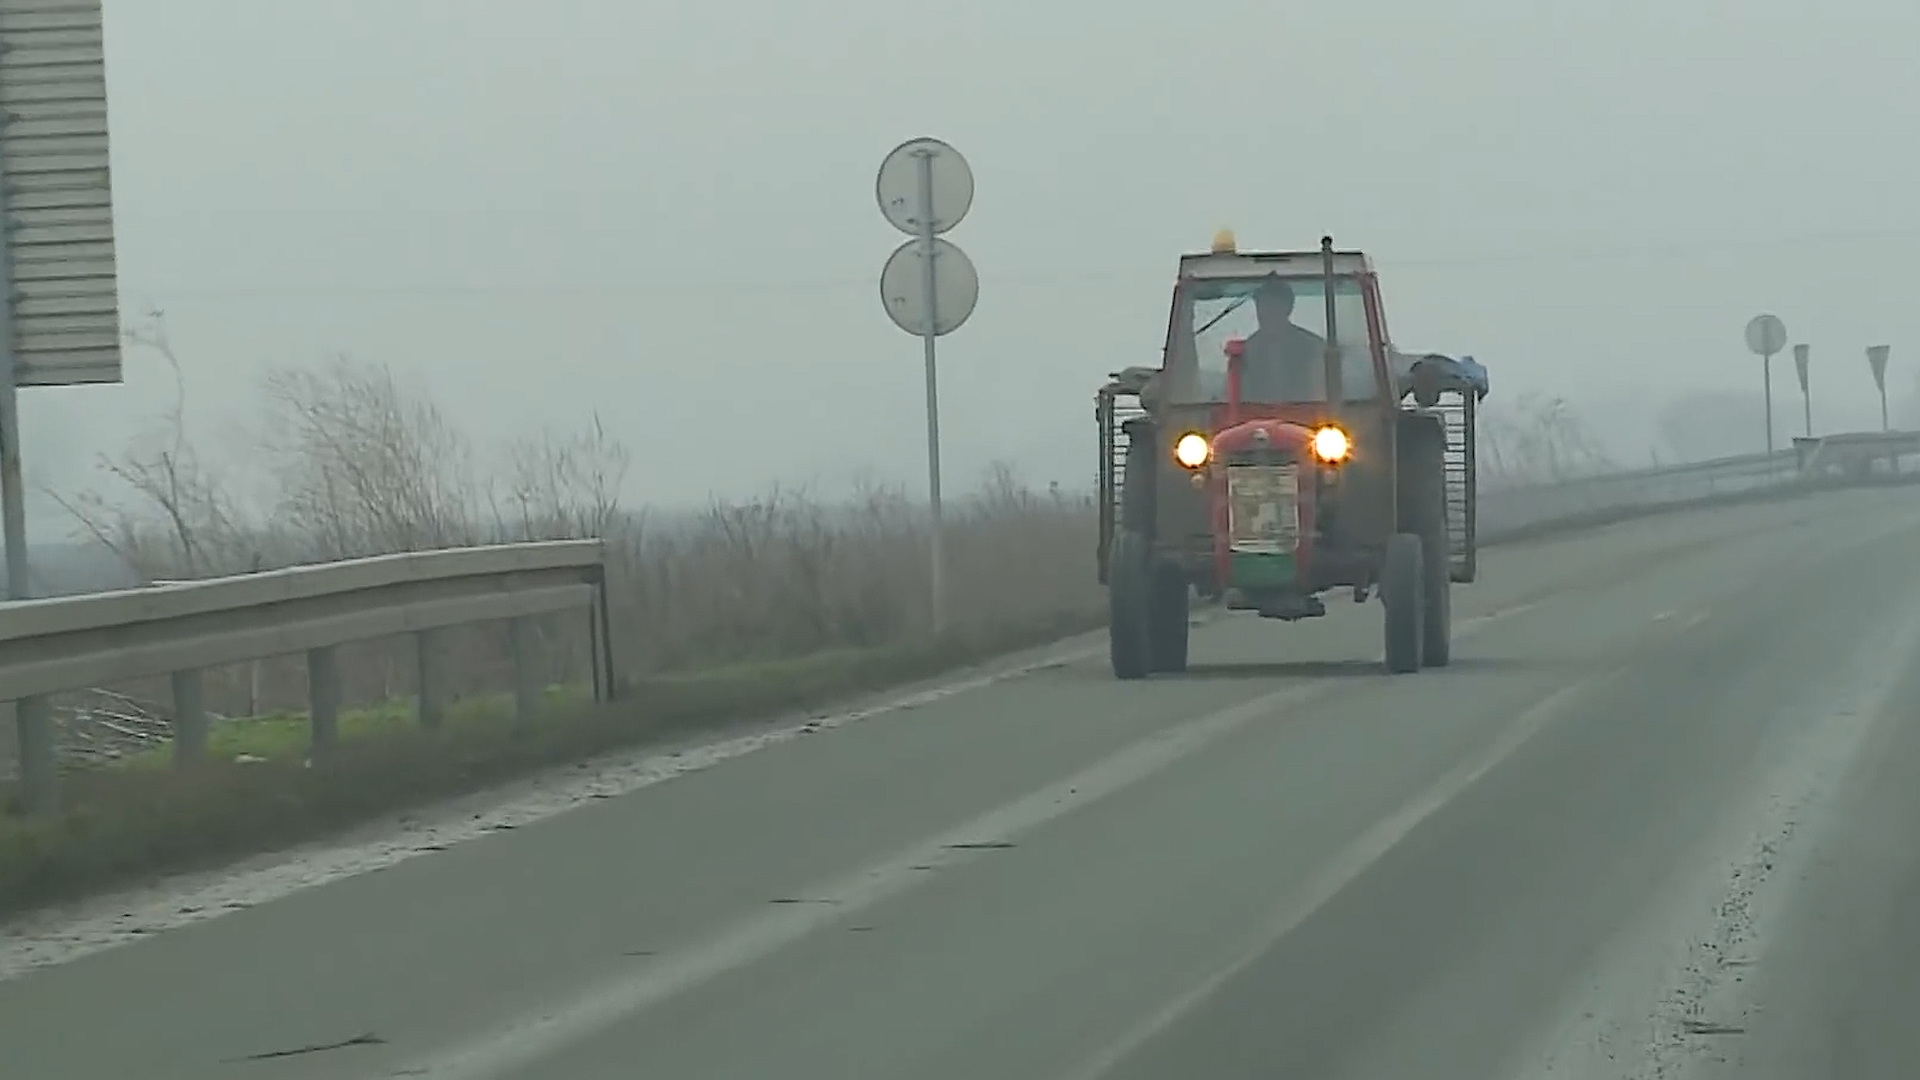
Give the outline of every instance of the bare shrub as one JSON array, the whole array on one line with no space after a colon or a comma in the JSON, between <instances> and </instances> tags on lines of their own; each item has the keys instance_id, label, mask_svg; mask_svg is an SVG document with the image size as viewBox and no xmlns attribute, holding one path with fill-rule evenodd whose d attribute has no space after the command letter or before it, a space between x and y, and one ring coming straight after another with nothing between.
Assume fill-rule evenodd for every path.
<instances>
[{"instance_id":1,"label":"bare shrub","mask_svg":"<svg viewBox=\"0 0 1920 1080\"><path fill-rule=\"evenodd\" d=\"M1523 393L1510 405L1485 408L1478 416L1478 444L1481 474L1487 487L1501 487L1552 483L1617 470L1591 429L1569 402L1562 398Z\"/></svg>"},{"instance_id":2,"label":"bare shrub","mask_svg":"<svg viewBox=\"0 0 1920 1080\"><path fill-rule=\"evenodd\" d=\"M1697 461L1763 451L1765 447L1765 405L1763 395L1734 391L1701 391L1675 397L1658 408L1654 415L1656 433L1669 451L1682 461Z\"/></svg>"},{"instance_id":3,"label":"bare shrub","mask_svg":"<svg viewBox=\"0 0 1920 1080\"><path fill-rule=\"evenodd\" d=\"M138 433L127 448L117 456L101 455L95 465L120 489L117 496L89 490L70 497L48 492L73 516L88 537L106 547L148 581L171 577L197 577L230 569L245 547L248 528L219 476L206 466L186 435L186 384L161 311L154 309L126 331L127 344L157 353L167 364L175 379L176 397L151 429Z\"/></svg>"},{"instance_id":4,"label":"bare shrub","mask_svg":"<svg viewBox=\"0 0 1920 1080\"><path fill-rule=\"evenodd\" d=\"M632 465L627 448L607 434L596 411L589 430L560 438L549 432L513 444L506 453L510 483L504 508L497 495L492 498L496 529L526 539L554 539L611 535L623 522L619 495Z\"/></svg>"},{"instance_id":5,"label":"bare shrub","mask_svg":"<svg viewBox=\"0 0 1920 1080\"><path fill-rule=\"evenodd\" d=\"M695 515L635 512L619 501L632 455L596 418L579 432L541 434L497 447L474 447L433 402L382 367L338 358L316 367L274 370L265 379L266 426L257 460L266 482L264 495L245 508L194 453L177 408L160 435L100 467L137 497L88 491L64 500L88 536L136 562L149 580L201 577L367 555L485 542L598 536L607 542L615 645L625 674L793 656L835 647L883 645L924 632L929 620L929 531L925 506L897 488L866 483L850 503L831 503L780 487L755 500L716 502ZM1090 498L1028 491L1010 468L999 468L979 494L953 500L947 515L950 616L960 631L1091 616L1104 607L1092 570L1094 519ZM235 714L301 707L305 698L303 662L290 656L208 676L207 695L213 711ZM365 701L411 692L416 672L411 645L375 641L341 649L345 698ZM510 667L498 627L451 631L445 644L453 684L480 690L507 687ZM584 678L586 619L544 621L555 678ZM164 701L162 685L122 688Z\"/></svg>"},{"instance_id":6,"label":"bare shrub","mask_svg":"<svg viewBox=\"0 0 1920 1080\"><path fill-rule=\"evenodd\" d=\"M314 546L306 558L316 560L463 545L481 539L474 513L478 492L471 475L471 446L431 400L400 387L391 370L338 357L319 370L292 368L271 371L266 380L269 432L266 449L278 490L275 521L285 535L306 537Z\"/></svg>"}]
</instances>

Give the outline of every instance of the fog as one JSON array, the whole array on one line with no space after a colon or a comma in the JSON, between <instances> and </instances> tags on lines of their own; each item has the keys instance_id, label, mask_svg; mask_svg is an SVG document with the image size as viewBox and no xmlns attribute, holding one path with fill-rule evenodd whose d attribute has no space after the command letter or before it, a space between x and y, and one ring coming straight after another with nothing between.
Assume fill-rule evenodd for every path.
<instances>
[{"instance_id":1,"label":"fog","mask_svg":"<svg viewBox=\"0 0 1920 1080\"><path fill-rule=\"evenodd\" d=\"M949 140L971 159L979 189L970 217L951 234L981 270L982 296L973 320L940 344L948 483L964 488L999 458L1037 480L1082 484L1093 469L1091 395L1108 370L1156 360L1175 257L1228 225L1247 247L1312 247L1325 232L1379 260L1394 338L1405 347L1473 354L1491 369L1497 401L1531 390L1568 396L1625 460L1678 452L1660 441L1669 402L1718 394L1715 446L1760 449L1759 364L1741 345L1742 323L1768 309L1813 349L1817 428L1877 427L1879 415L1863 347L1891 342L1896 422L1910 411L1920 336L1912 273L1920 243L1911 49L1920 38L1920 7L1907 0L1620 3L1431 3L1137 5L989 1L679 4L649 0L307 0L106 0L114 174L124 311L163 309L187 379L191 431L212 457L245 463L260 379L269 368L345 355L393 367L481 438L600 421L635 451L629 499L661 505L753 494L776 482L836 491L861 471L917 485L924 477L920 347L884 318L875 282L897 236L874 207L873 172L891 145L922 133ZM28 476L60 490L100 483L93 464L172 400L172 372L151 350L131 349L124 386L25 391ZM1790 355L1773 372L1781 438L1801 425ZM36 534L66 527L43 497L35 502Z\"/></svg>"}]
</instances>

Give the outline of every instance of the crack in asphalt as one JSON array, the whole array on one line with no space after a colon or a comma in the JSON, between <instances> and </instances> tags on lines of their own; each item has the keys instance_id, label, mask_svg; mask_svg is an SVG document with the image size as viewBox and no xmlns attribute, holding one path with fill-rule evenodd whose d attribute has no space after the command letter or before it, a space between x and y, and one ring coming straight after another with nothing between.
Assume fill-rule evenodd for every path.
<instances>
[{"instance_id":1,"label":"crack in asphalt","mask_svg":"<svg viewBox=\"0 0 1920 1080\"><path fill-rule=\"evenodd\" d=\"M317 1043L294 1048L259 1052L228 1060L234 1062L246 1062L272 1060L317 1054L355 1047L385 1045L387 1040L370 1031L349 1038L327 1043Z\"/></svg>"}]
</instances>

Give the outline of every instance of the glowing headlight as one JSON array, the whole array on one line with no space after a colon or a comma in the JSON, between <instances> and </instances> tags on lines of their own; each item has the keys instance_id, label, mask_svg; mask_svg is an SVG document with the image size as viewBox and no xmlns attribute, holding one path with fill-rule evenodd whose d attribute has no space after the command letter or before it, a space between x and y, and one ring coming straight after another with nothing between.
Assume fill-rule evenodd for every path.
<instances>
[{"instance_id":1,"label":"glowing headlight","mask_svg":"<svg viewBox=\"0 0 1920 1080\"><path fill-rule=\"evenodd\" d=\"M1177 441L1174 448L1174 456L1179 463L1187 468L1196 469L1205 464L1208 459L1210 450L1207 439L1203 435L1191 432L1181 436Z\"/></svg>"},{"instance_id":2,"label":"glowing headlight","mask_svg":"<svg viewBox=\"0 0 1920 1080\"><path fill-rule=\"evenodd\" d=\"M1335 427L1323 427L1315 431L1313 438L1313 452L1322 462L1333 463L1344 460L1351 451L1350 439L1345 432Z\"/></svg>"}]
</instances>

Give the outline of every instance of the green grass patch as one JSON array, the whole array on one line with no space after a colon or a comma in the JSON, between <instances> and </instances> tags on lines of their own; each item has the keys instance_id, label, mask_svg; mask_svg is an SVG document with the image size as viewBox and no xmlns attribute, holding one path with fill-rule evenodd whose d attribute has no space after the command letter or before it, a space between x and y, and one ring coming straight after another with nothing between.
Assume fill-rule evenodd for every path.
<instances>
[{"instance_id":1,"label":"green grass patch","mask_svg":"<svg viewBox=\"0 0 1920 1080\"><path fill-rule=\"evenodd\" d=\"M222 723L211 730L209 761L188 769L174 768L170 747L156 747L110 766L69 771L63 779L63 810L39 819L19 814L17 790L0 786L0 915L69 899L163 873L215 867L244 856L326 836L385 813L473 791L535 771L613 750L656 743L715 727L810 708L929 677L1100 626L1102 619L1069 616L1014 628L955 635L870 649L841 649L796 659L754 662L638 680L624 688L620 702L595 706L578 687L551 690L544 715L532 726L515 724L509 697L477 697L451 703L439 729L422 729L408 700L342 713L340 745L328 759L308 766L308 726L303 715L282 715Z\"/></svg>"}]
</instances>

